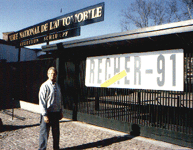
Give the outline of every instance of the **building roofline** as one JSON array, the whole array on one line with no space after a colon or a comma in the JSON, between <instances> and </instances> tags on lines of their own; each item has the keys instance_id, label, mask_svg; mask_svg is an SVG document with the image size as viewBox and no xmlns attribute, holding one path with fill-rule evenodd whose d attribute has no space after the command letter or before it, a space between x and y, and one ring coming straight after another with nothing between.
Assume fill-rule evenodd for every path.
<instances>
[{"instance_id":1,"label":"building roofline","mask_svg":"<svg viewBox=\"0 0 193 150\"><path fill-rule=\"evenodd\" d=\"M116 42L114 41L119 41L132 40L142 38L146 38L156 36L160 36L170 34L175 34L187 32L192 32L193 30L193 20L186 20L188 21L183 21L179 22L171 23L155 26L133 30L127 31L125 32L115 33L99 36L87 38L76 40L69 41L61 43L59 44L62 44L64 48L70 48L82 46L86 46L98 44ZM54 44L50 45L42 46L42 50L45 51L50 51L57 50L58 44Z\"/></svg>"}]
</instances>

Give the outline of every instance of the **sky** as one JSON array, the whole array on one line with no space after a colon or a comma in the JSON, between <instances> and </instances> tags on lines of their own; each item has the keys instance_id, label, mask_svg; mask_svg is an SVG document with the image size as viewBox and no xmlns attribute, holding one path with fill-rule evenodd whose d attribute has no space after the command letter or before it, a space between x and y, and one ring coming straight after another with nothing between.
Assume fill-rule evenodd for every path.
<instances>
[{"instance_id":1,"label":"sky","mask_svg":"<svg viewBox=\"0 0 193 150\"><path fill-rule=\"evenodd\" d=\"M18 31L25 28L45 21L51 19L82 9L99 3L104 2L105 4L104 21L92 24L81 26L81 31L80 36L58 41L50 42L50 44L72 40L79 39L103 35L114 33L121 32L121 24L120 26L121 18L121 10L126 9L133 0L0 0L1 4L0 5L0 39L3 39L2 32ZM41 48L46 43L28 47L29 48ZM62 13L60 12L62 8Z\"/></svg>"}]
</instances>

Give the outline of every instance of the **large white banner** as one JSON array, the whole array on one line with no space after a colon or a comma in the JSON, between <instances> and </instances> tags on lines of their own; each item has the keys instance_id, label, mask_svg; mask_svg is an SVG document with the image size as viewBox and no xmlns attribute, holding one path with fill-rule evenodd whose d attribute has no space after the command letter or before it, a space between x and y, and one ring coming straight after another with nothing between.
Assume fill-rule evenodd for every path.
<instances>
[{"instance_id":1,"label":"large white banner","mask_svg":"<svg viewBox=\"0 0 193 150\"><path fill-rule=\"evenodd\" d=\"M184 89L184 53L182 48L178 50L172 50L158 51L142 53L134 53L128 54L112 55L96 57L88 57L86 61L86 74L85 85L89 87L98 87L119 88L142 89L164 90L183 91Z\"/></svg>"}]
</instances>

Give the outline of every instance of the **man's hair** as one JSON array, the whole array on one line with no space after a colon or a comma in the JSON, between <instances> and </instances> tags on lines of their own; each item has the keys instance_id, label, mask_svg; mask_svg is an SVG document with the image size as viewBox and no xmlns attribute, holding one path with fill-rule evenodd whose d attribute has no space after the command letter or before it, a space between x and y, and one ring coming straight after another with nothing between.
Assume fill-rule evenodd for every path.
<instances>
[{"instance_id":1,"label":"man's hair","mask_svg":"<svg viewBox=\"0 0 193 150\"><path fill-rule=\"evenodd\" d=\"M56 71L55 72L57 75L57 71L55 67L50 67L47 72L47 74L48 74L50 70Z\"/></svg>"}]
</instances>

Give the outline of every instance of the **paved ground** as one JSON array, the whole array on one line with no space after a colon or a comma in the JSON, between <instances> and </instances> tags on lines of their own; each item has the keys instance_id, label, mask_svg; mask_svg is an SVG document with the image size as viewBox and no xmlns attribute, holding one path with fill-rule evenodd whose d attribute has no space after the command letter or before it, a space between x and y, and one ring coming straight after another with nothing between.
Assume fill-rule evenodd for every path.
<instances>
[{"instance_id":1,"label":"paved ground","mask_svg":"<svg viewBox=\"0 0 193 150\"><path fill-rule=\"evenodd\" d=\"M60 140L60 146L61 150L67 150L86 149L93 150L97 149L102 150L157 150L182 149L187 149L189 148L182 147L175 145L146 138L141 137L137 137L133 138L130 136L124 133L95 126L80 122L75 122L64 118L60 123L60 129L61 133ZM2 119L3 125L2 132L0 132L0 150L34 150L38 149L39 127L39 114L34 113L20 109L15 109L14 112L15 116L12 121L12 118L11 114L12 110L0 110L0 118ZM50 132L50 134L48 146L48 150L52 150L52 136Z\"/></svg>"}]
</instances>

